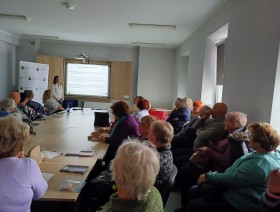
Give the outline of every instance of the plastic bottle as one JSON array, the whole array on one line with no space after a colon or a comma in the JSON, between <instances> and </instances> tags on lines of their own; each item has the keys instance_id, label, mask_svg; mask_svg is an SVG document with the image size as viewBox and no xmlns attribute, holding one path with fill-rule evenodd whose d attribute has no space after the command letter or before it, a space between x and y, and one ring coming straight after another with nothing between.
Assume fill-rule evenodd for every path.
<instances>
[{"instance_id":1,"label":"plastic bottle","mask_svg":"<svg viewBox=\"0 0 280 212\"><path fill-rule=\"evenodd\" d=\"M70 106L71 105L67 104L67 113L70 113Z\"/></svg>"}]
</instances>

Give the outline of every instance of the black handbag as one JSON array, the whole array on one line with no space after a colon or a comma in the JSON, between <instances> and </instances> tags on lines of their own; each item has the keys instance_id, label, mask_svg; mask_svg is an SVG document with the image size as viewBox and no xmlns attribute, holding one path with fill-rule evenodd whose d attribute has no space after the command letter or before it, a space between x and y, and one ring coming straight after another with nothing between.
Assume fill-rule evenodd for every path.
<instances>
[{"instance_id":1,"label":"black handbag","mask_svg":"<svg viewBox=\"0 0 280 212\"><path fill-rule=\"evenodd\" d=\"M90 206L92 210L96 210L108 202L111 195L116 192L117 188L116 189L116 184L112 181L111 177L111 173L109 169L107 169L99 174L98 176L88 182L88 197L90 202Z\"/></svg>"}]
</instances>

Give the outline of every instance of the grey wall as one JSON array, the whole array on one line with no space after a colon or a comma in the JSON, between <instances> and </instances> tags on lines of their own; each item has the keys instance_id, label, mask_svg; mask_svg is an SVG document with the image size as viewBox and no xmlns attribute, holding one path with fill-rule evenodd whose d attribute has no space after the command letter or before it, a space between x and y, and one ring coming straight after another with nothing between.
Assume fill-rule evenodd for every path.
<instances>
[{"instance_id":1,"label":"grey wall","mask_svg":"<svg viewBox=\"0 0 280 212\"><path fill-rule=\"evenodd\" d=\"M173 90L174 88L173 83L174 79L174 75L173 71L175 62L175 50L169 49L142 48L140 47L139 59L138 82L137 94L143 96L151 101L152 107L171 108L176 97L173 96Z\"/></svg>"},{"instance_id":2,"label":"grey wall","mask_svg":"<svg viewBox=\"0 0 280 212\"><path fill-rule=\"evenodd\" d=\"M227 46L225 54L225 65L224 80L223 101L229 105L229 110L234 111L238 110L247 113L249 121L257 120L270 122L273 96L274 90L280 35L280 1L254 0L235 0L226 2L220 10L219 10L187 40L177 50L176 54L177 60L188 51L189 57L189 63L187 83L187 95L195 99L203 98L208 99L207 90L214 90L214 83L209 82L205 83L205 72L209 66L205 66L205 62L212 56L207 54L206 47L207 37L223 26L228 23L228 33ZM210 98L207 103L211 104L214 100L210 94ZM176 72L180 71L177 68Z\"/></svg>"},{"instance_id":3,"label":"grey wall","mask_svg":"<svg viewBox=\"0 0 280 212\"><path fill-rule=\"evenodd\" d=\"M12 35L2 31L0 31L0 62L1 66L0 73L0 99L7 98L7 96L10 92L12 90L16 90L17 88L17 83L16 78L17 80L16 61L16 47L19 43L19 42L18 38Z\"/></svg>"}]
</instances>

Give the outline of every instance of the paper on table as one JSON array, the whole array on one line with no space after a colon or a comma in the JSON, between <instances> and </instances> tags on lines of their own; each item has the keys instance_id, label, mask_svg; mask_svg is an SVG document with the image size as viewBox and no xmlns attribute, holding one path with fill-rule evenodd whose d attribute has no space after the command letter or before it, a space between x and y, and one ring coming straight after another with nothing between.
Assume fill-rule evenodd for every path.
<instances>
[{"instance_id":1,"label":"paper on table","mask_svg":"<svg viewBox=\"0 0 280 212\"><path fill-rule=\"evenodd\" d=\"M45 151L45 150L41 152L41 154L42 158L46 158L51 159L57 156L63 154L59 152Z\"/></svg>"},{"instance_id":2,"label":"paper on table","mask_svg":"<svg viewBox=\"0 0 280 212\"><path fill-rule=\"evenodd\" d=\"M42 173L42 176L47 183L51 178L52 178L54 174L48 173Z\"/></svg>"}]
</instances>

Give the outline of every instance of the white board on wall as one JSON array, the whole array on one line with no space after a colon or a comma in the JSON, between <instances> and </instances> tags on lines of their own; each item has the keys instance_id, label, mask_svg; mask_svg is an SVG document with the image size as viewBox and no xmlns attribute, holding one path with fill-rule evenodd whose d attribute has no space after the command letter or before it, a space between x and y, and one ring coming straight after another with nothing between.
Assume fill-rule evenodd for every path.
<instances>
[{"instance_id":1,"label":"white board on wall","mask_svg":"<svg viewBox=\"0 0 280 212\"><path fill-rule=\"evenodd\" d=\"M49 65L45 64L36 63L23 61L20 61L19 70L19 92L24 92L24 90L33 90L34 96L33 101L40 102L38 103L43 104L42 101L43 94L46 89L48 89L48 83Z\"/></svg>"}]
</instances>

